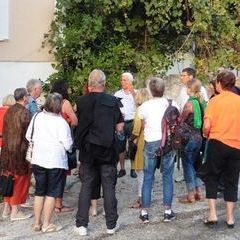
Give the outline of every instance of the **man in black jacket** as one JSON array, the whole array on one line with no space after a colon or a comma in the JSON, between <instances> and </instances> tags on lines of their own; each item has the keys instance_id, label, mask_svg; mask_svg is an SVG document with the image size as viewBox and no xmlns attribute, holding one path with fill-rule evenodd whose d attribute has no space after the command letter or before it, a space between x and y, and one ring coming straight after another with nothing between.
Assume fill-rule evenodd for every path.
<instances>
[{"instance_id":1,"label":"man in black jacket","mask_svg":"<svg viewBox=\"0 0 240 240\"><path fill-rule=\"evenodd\" d=\"M78 125L76 129L75 144L79 150L79 158L81 162L80 171L80 177L82 182L81 189L79 196L78 211L76 217L76 225L75 232L82 236L87 235L87 228L89 220L89 210L92 192L97 182L102 184L104 199L104 206L106 217L107 233L111 234L115 233L117 226L117 221L118 217L117 210L117 200L115 196L116 174L117 171L116 166L118 157L115 144L115 133L123 129L123 118L118 105L117 99L109 94L104 93L106 80L105 79L105 75L101 70L95 69L90 73L88 81L88 87L89 93L78 98L76 102L78 121Z\"/></svg>"}]
</instances>

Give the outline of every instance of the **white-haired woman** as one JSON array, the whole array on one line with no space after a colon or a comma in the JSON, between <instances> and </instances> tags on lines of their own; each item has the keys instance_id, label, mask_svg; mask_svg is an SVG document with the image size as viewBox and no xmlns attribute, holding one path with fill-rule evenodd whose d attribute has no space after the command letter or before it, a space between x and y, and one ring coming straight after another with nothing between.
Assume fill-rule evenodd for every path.
<instances>
[{"instance_id":1,"label":"white-haired woman","mask_svg":"<svg viewBox=\"0 0 240 240\"><path fill-rule=\"evenodd\" d=\"M64 170L68 169L67 155L65 151L70 150L72 143L71 131L67 122L60 115L62 107L62 96L55 92L47 97L43 112L39 113L33 117L28 128L26 135L27 140L30 141L33 128L33 135L32 139L34 143L33 151L32 164L33 173L36 181L36 185L34 201L34 207L35 221L33 229L34 231L51 232L58 231L60 227L50 223L52 215L54 210L56 197L57 198L61 197L64 180Z\"/></svg>"}]
</instances>

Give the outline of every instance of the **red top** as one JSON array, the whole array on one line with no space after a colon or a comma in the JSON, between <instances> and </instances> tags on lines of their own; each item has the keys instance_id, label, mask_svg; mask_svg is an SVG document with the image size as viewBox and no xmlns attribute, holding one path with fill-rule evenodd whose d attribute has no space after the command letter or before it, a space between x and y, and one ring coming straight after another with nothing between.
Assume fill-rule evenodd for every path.
<instances>
[{"instance_id":1,"label":"red top","mask_svg":"<svg viewBox=\"0 0 240 240\"><path fill-rule=\"evenodd\" d=\"M0 107L0 147L2 147L2 137L3 123L4 116L7 111L9 107L7 106L4 106Z\"/></svg>"}]
</instances>

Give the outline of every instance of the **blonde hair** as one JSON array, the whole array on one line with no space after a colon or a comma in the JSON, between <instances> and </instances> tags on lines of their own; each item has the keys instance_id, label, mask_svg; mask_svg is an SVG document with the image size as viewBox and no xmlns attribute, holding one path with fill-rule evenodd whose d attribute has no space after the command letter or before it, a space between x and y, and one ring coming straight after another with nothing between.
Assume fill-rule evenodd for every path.
<instances>
[{"instance_id":1,"label":"blonde hair","mask_svg":"<svg viewBox=\"0 0 240 240\"><path fill-rule=\"evenodd\" d=\"M138 89L135 96L135 103L137 107L141 105L143 102L148 101L151 97L151 96L147 88L140 88L142 89Z\"/></svg>"},{"instance_id":2,"label":"blonde hair","mask_svg":"<svg viewBox=\"0 0 240 240\"><path fill-rule=\"evenodd\" d=\"M6 95L4 98L3 96L2 105L5 106L11 106L15 104L16 102L14 96L15 95L10 94Z\"/></svg>"},{"instance_id":3,"label":"blonde hair","mask_svg":"<svg viewBox=\"0 0 240 240\"><path fill-rule=\"evenodd\" d=\"M192 79L188 81L187 84L187 88L190 89L191 93L197 98L200 103L202 103L204 100L204 98L201 92L201 85L202 87L201 81L200 81L196 79Z\"/></svg>"}]
</instances>

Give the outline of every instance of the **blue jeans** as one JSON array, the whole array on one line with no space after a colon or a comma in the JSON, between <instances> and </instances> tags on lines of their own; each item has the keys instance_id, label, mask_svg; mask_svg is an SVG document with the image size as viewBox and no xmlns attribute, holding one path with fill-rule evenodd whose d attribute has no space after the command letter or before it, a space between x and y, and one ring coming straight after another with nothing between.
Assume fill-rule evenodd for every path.
<instances>
[{"instance_id":1,"label":"blue jeans","mask_svg":"<svg viewBox=\"0 0 240 240\"><path fill-rule=\"evenodd\" d=\"M199 137L199 139L195 139L191 138L190 139L182 152L182 163L184 175L184 177L186 184L187 190L188 192L195 191L195 188L201 186L202 184L201 180L196 176L196 172L194 166L195 161L197 160L198 154L201 148L202 141Z\"/></svg>"},{"instance_id":2,"label":"blue jeans","mask_svg":"<svg viewBox=\"0 0 240 240\"><path fill-rule=\"evenodd\" d=\"M145 142L144 149L144 177L142 191L142 208L149 208L151 203L151 197L152 189L154 181L154 176L156 168L156 163L155 152L158 148L160 145L160 139L159 141L149 142Z\"/></svg>"},{"instance_id":3,"label":"blue jeans","mask_svg":"<svg viewBox=\"0 0 240 240\"><path fill-rule=\"evenodd\" d=\"M173 197L174 183L173 179L174 165L175 152L173 150L162 157L161 168L162 175L163 191L163 205L171 208Z\"/></svg>"}]
</instances>

